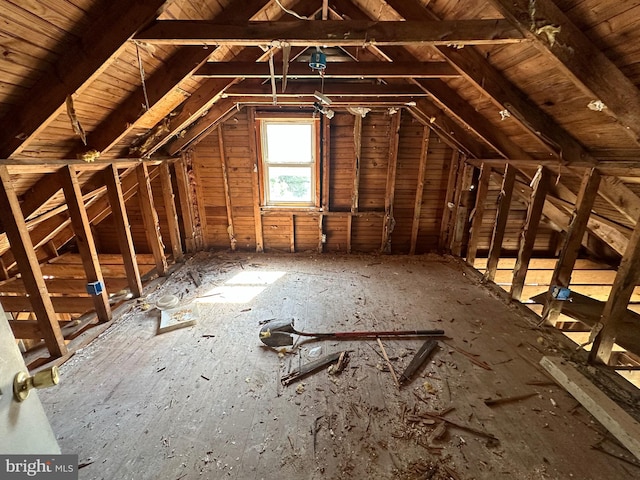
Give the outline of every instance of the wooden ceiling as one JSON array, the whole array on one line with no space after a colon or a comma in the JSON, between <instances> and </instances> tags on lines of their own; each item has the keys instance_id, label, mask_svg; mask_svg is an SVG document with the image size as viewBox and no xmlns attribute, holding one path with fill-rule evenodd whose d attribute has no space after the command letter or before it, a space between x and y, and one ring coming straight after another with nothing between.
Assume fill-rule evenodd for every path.
<instances>
[{"instance_id":1,"label":"wooden ceiling","mask_svg":"<svg viewBox=\"0 0 640 480\"><path fill-rule=\"evenodd\" d=\"M116 160L177 156L242 105L296 106L314 103L313 91L323 90L338 106L402 106L479 166L483 161L499 170L507 161L530 177L537 164L544 164L557 174L546 213L551 218L560 203L574 203L584 168L598 167L605 177L593 210L605 224L627 237L640 213L638 176L640 164L640 53L640 1L562 0L324 0L204 0L147 1L143 2L84 0L0 1L0 161L8 166L20 198L33 191L45 173L64 163L78 163L88 153L88 169L98 169ZM315 47L324 47L329 60L324 79L308 67L308 57ZM617 252L626 244L601 235ZM63 200L60 191L56 196L43 211ZM282 89L284 64L287 68L286 89ZM80 183L92 177L87 171Z\"/></svg>"}]
</instances>

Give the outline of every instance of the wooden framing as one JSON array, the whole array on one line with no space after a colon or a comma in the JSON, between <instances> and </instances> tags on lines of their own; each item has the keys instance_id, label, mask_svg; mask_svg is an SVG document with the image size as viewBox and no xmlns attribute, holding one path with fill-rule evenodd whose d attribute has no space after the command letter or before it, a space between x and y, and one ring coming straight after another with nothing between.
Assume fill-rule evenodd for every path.
<instances>
[{"instance_id":1,"label":"wooden framing","mask_svg":"<svg viewBox=\"0 0 640 480\"><path fill-rule=\"evenodd\" d=\"M153 201L153 195L150 182L148 170L146 164L141 164L136 169L136 174L138 182L138 196L146 234L149 246L153 254L158 275L163 276L167 275L168 267L159 226L158 216Z\"/></svg>"},{"instance_id":2,"label":"wooden framing","mask_svg":"<svg viewBox=\"0 0 640 480\"><path fill-rule=\"evenodd\" d=\"M59 57L29 90L23 101L17 102L12 109L5 114L0 122L0 158L7 158L23 150L24 146L56 118L64 109L66 99L68 95L79 93L108 66L109 62L138 29L156 17L158 9L164 4L166 0L153 0L132 4L126 0L116 0L109 3L107 9L86 29L82 38L66 47L63 55Z\"/></svg>"},{"instance_id":3,"label":"wooden framing","mask_svg":"<svg viewBox=\"0 0 640 480\"><path fill-rule=\"evenodd\" d=\"M516 263L514 268L511 288L510 293L512 299L520 301L530 260L532 256L539 225L542 215L546 195L549 185L550 173L543 167L539 167L533 182L531 197L528 206L526 219L521 234L518 254Z\"/></svg>"},{"instance_id":4,"label":"wooden framing","mask_svg":"<svg viewBox=\"0 0 640 480\"><path fill-rule=\"evenodd\" d=\"M572 273L589 220L594 202L597 195L601 177L595 169L591 169L583 175L580 189L575 206L575 210L550 282L551 286L569 287ZM553 324L560 314L561 302L550 300L542 313L542 318Z\"/></svg>"},{"instance_id":5,"label":"wooden framing","mask_svg":"<svg viewBox=\"0 0 640 480\"><path fill-rule=\"evenodd\" d=\"M536 0L535 7L536 19L543 19L544 25L550 25L559 28L552 43L543 31L537 31L538 23L529 21L530 2L526 0L491 0L492 4L530 39L534 40L534 45L543 53L554 58L561 69L588 95L603 102L607 108L603 111L608 112L637 140L640 135L640 91L600 49L596 47L580 28L573 24L561 10L550 0ZM523 22L523 18L527 18L527 23Z\"/></svg>"},{"instance_id":6,"label":"wooden framing","mask_svg":"<svg viewBox=\"0 0 640 480\"><path fill-rule=\"evenodd\" d=\"M6 166L0 166L0 218L4 226L15 257L19 267L26 290L28 294L32 309L35 314L46 345L52 357L60 357L66 354L67 350L57 318L37 259L11 179Z\"/></svg>"},{"instance_id":7,"label":"wooden framing","mask_svg":"<svg viewBox=\"0 0 640 480\"><path fill-rule=\"evenodd\" d=\"M389 146L387 175L385 193L385 215L383 223L383 227L381 249L381 253L391 253L391 237L395 223L393 209L394 205L397 165L399 142L399 133L401 122L401 116L402 108L396 114L392 116L390 127L390 137Z\"/></svg>"},{"instance_id":8,"label":"wooden framing","mask_svg":"<svg viewBox=\"0 0 640 480\"><path fill-rule=\"evenodd\" d=\"M196 251L196 244L194 227L193 208L193 202L191 201L190 188L185 162L185 154L182 154L180 159L174 163L174 170L175 174L179 200L178 204L180 208L182 221L184 232L185 245L187 252L192 253Z\"/></svg>"},{"instance_id":9,"label":"wooden framing","mask_svg":"<svg viewBox=\"0 0 640 480\"><path fill-rule=\"evenodd\" d=\"M251 46L257 44L271 44L274 38L286 42L293 46L360 46L374 38L377 45L408 45L412 44L451 45L474 45L516 43L522 41L524 35L508 21L497 19L493 20L422 21L388 21L380 22L349 20L329 20L314 24L299 20L272 22L255 22L231 24L227 25L203 20L157 20L148 27L136 35L135 39L153 44L168 45L236 45Z\"/></svg>"},{"instance_id":10,"label":"wooden framing","mask_svg":"<svg viewBox=\"0 0 640 480\"><path fill-rule=\"evenodd\" d=\"M107 188L107 193L115 226L117 232L118 242L120 248L130 290L134 297L140 297L142 293L142 284L129 222L125 204L118 170L116 164L112 164L104 170L104 177Z\"/></svg>"},{"instance_id":11,"label":"wooden framing","mask_svg":"<svg viewBox=\"0 0 640 480\"><path fill-rule=\"evenodd\" d=\"M614 344L619 331L624 321L630 299L635 288L640 282L640 270L638 266L640 262L640 222L638 222L634 230L617 272L616 276L599 322L602 327L593 344L589 357L590 362L598 361L608 365L610 361Z\"/></svg>"},{"instance_id":12,"label":"wooden framing","mask_svg":"<svg viewBox=\"0 0 640 480\"><path fill-rule=\"evenodd\" d=\"M321 209L325 212L329 211L331 203L330 200L330 185L331 159L330 150L331 146L330 139L330 120L326 116L322 116L321 123L322 146L321 157L322 186L321 201Z\"/></svg>"},{"instance_id":13,"label":"wooden framing","mask_svg":"<svg viewBox=\"0 0 640 480\"><path fill-rule=\"evenodd\" d=\"M233 223L233 213L230 194L225 149L223 137L223 128L218 124L217 131L222 172L222 177L223 183L228 227L227 225L227 230L229 237L231 251L235 251L237 247L237 241L236 241Z\"/></svg>"},{"instance_id":14,"label":"wooden framing","mask_svg":"<svg viewBox=\"0 0 640 480\"><path fill-rule=\"evenodd\" d=\"M464 158L461 158L459 168L463 168L459 178L459 187L456 196L455 213L452 217L450 230L451 234L451 238L450 249L452 254L459 257L462 256L464 238L468 230L469 212L471 189L473 178L474 169L471 165L466 163Z\"/></svg>"},{"instance_id":15,"label":"wooden framing","mask_svg":"<svg viewBox=\"0 0 640 480\"><path fill-rule=\"evenodd\" d=\"M177 215L171 175L168 162L163 162L159 167L163 198L172 252L174 262L178 262L182 261L183 255L183 251Z\"/></svg>"},{"instance_id":16,"label":"wooden framing","mask_svg":"<svg viewBox=\"0 0 640 480\"><path fill-rule=\"evenodd\" d=\"M197 180L203 176L200 165L196 158L196 150L189 150L183 158L187 160L187 164L191 166L188 176L191 202L192 201L196 208L192 210L194 217L194 228L196 248L208 248L208 239L206 238L207 226L208 221L205 206L202 182Z\"/></svg>"},{"instance_id":17,"label":"wooden framing","mask_svg":"<svg viewBox=\"0 0 640 480\"><path fill-rule=\"evenodd\" d=\"M486 270L483 277L487 280L493 281L495 276L499 259L510 207L513 190L516 174L515 168L510 165L507 165L504 173L494 228L492 236Z\"/></svg>"},{"instance_id":18,"label":"wooden framing","mask_svg":"<svg viewBox=\"0 0 640 480\"><path fill-rule=\"evenodd\" d=\"M295 216L293 213L290 217L290 253L295 253L296 250L295 245Z\"/></svg>"},{"instance_id":19,"label":"wooden framing","mask_svg":"<svg viewBox=\"0 0 640 480\"><path fill-rule=\"evenodd\" d=\"M421 213L423 198L425 178L425 174L428 157L429 140L431 132L431 128L425 125L423 128L423 133L421 145L420 161L419 166L418 175L414 205L414 210L412 224L410 246L410 255L414 255L416 250L419 230Z\"/></svg>"},{"instance_id":20,"label":"wooden framing","mask_svg":"<svg viewBox=\"0 0 640 480\"><path fill-rule=\"evenodd\" d=\"M324 79L350 79L354 77L379 79L384 78L452 78L459 77L460 73L447 62L347 62L343 63L335 62L328 71L324 73ZM271 77L267 62L210 62L203 65L194 73L193 77L218 78L255 78L266 79ZM307 65L299 62L291 62L288 67L287 76L298 79L317 79L317 73L309 69ZM282 65L275 65L275 78L282 78Z\"/></svg>"},{"instance_id":21,"label":"wooden framing","mask_svg":"<svg viewBox=\"0 0 640 480\"><path fill-rule=\"evenodd\" d=\"M454 205L453 201L455 195L459 164L459 158L460 154L458 150L454 150L450 161L449 172L446 193L441 223L439 242L439 250L444 251L450 236L449 228L452 215L452 210L451 205Z\"/></svg>"},{"instance_id":22,"label":"wooden framing","mask_svg":"<svg viewBox=\"0 0 640 480\"><path fill-rule=\"evenodd\" d=\"M475 208L470 216L472 220L469 241L467 246L466 261L469 265L473 266L476 258L480 232L484 215L485 205L488 192L491 175L491 167L483 163L481 164L476 197Z\"/></svg>"},{"instance_id":23,"label":"wooden framing","mask_svg":"<svg viewBox=\"0 0 640 480\"><path fill-rule=\"evenodd\" d=\"M88 283L99 282L104 286L104 281L90 224L78 181L77 174L74 167L68 165L60 170L59 175L67 205L72 226L75 233L76 245L81 256ZM111 311L107 291L104 287L99 294L92 297L98 320L103 323L111 320Z\"/></svg>"},{"instance_id":24,"label":"wooden framing","mask_svg":"<svg viewBox=\"0 0 640 480\"><path fill-rule=\"evenodd\" d=\"M360 176L362 137L361 138L362 131L363 117L359 115L354 115L354 124L353 133L354 157L355 161L354 166L354 170L353 183L351 197L351 214L347 218L347 253L351 253L352 245L352 233L353 215L358 213L359 205L359 192Z\"/></svg>"},{"instance_id":25,"label":"wooden framing","mask_svg":"<svg viewBox=\"0 0 640 480\"><path fill-rule=\"evenodd\" d=\"M255 108L251 107L248 110L248 121L250 130L249 141L249 147L252 165L252 189L256 244L256 252L264 252L264 246L261 207L261 192L260 188L261 184L259 174L259 169L258 165L260 161L259 156L259 150L257 144L257 126L255 116Z\"/></svg>"},{"instance_id":26,"label":"wooden framing","mask_svg":"<svg viewBox=\"0 0 640 480\"><path fill-rule=\"evenodd\" d=\"M139 87L115 110L93 131L89 135L88 139L92 147L104 153L110 150L133 129L153 115L153 108L140 115L140 105L145 103L145 90L151 107L167 97L182 82L190 76L198 67L203 65L211 55L211 51L197 47L184 47L175 52L165 63L146 80L146 88ZM216 16L215 20L223 22L235 20L239 18L248 19L257 12L264 7L264 0L245 0L245 1L229 5Z\"/></svg>"}]
</instances>

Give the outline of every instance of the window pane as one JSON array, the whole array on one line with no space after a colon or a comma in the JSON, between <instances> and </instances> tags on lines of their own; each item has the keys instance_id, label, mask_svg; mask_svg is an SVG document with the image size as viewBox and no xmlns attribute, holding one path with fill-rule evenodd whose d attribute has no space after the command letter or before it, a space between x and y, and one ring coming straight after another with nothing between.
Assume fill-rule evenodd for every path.
<instances>
[{"instance_id":1,"label":"window pane","mask_svg":"<svg viewBox=\"0 0 640 480\"><path fill-rule=\"evenodd\" d=\"M268 167L269 189L269 202L305 202L309 203L313 201L311 183L312 175L312 171L311 167Z\"/></svg>"},{"instance_id":2,"label":"window pane","mask_svg":"<svg viewBox=\"0 0 640 480\"><path fill-rule=\"evenodd\" d=\"M313 131L312 124L270 123L266 123L266 158L269 163L312 163L312 135Z\"/></svg>"}]
</instances>

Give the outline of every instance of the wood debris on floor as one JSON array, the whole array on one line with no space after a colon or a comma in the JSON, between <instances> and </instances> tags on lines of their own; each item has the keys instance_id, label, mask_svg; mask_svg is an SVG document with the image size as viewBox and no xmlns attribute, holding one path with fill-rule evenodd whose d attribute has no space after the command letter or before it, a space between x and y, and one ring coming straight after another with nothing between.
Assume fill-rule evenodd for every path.
<instances>
[{"instance_id":1,"label":"wood debris on floor","mask_svg":"<svg viewBox=\"0 0 640 480\"><path fill-rule=\"evenodd\" d=\"M64 453L76 453L84 465L80 478L258 479L566 479L632 478L640 473L637 467L591 447L601 443L606 431L560 387L549 380L538 363L542 356L573 350L557 332L547 332L543 343L533 322L465 273L457 261L437 256L399 257L382 256L286 255L227 253L199 253L90 345L61 367L61 385L40 394ZM259 339L260 328L272 320L293 320L300 331L445 329L447 337L398 388L388 368L403 373L426 342L424 338L383 338L384 356L375 339L323 340L297 337L293 346L282 349L267 348ZM140 308L169 293L198 304L199 320L195 325L156 336L157 312ZM282 381L329 356L333 360L300 379ZM200 286L194 283L191 272L199 272Z\"/></svg>"}]
</instances>

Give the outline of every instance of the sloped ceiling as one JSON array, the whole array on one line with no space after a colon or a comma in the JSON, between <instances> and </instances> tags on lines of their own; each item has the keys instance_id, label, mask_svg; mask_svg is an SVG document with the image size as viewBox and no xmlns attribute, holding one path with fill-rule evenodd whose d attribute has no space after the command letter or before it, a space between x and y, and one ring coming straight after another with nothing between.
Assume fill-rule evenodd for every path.
<instances>
[{"instance_id":1,"label":"sloped ceiling","mask_svg":"<svg viewBox=\"0 0 640 480\"><path fill-rule=\"evenodd\" d=\"M607 177L595 208L626 233L640 210L637 181L640 139L640 2L585 0L426 0L248 0L102 1L80 0L0 1L0 161L16 166L51 161L74 161L87 153L97 166L115 159L176 156L241 105L312 105L314 90L324 89L337 107L360 105L404 106L419 120L430 124L442 139L471 158L500 170L507 159L526 173L542 162L558 174L554 194L558 200L573 203L584 167L598 166ZM326 46L329 61L324 82L306 67L306 59L315 46ZM18 183L18 194L26 193L39 178L36 174ZM286 92L282 92L283 57L290 63ZM269 59L273 59L276 98L271 87Z\"/></svg>"}]
</instances>

